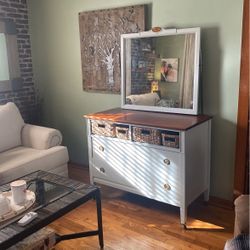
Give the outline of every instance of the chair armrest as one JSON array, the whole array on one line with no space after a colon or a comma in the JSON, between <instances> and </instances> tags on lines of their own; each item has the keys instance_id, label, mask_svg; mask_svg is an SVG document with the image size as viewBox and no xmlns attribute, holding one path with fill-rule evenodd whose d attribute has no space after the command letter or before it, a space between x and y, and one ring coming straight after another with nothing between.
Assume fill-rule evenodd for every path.
<instances>
[{"instance_id":1,"label":"chair armrest","mask_svg":"<svg viewBox=\"0 0 250 250\"><path fill-rule=\"evenodd\" d=\"M29 147L37 149L47 149L61 144L62 142L62 135L59 130L58 130L51 128L43 127L29 124L25 124L23 128L21 133L22 143L23 146Z\"/></svg>"},{"instance_id":2,"label":"chair armrest","mask_svg":"<svg viewBox=\"0 0 250 250\"><path fill-rule=\"evenodd\" d=\"M240 234L244 233L248 234L249 232L249 195L241 195L234 201L235 207L235 218L234 235L235 237Z\"/></svg>"}]
</instances>

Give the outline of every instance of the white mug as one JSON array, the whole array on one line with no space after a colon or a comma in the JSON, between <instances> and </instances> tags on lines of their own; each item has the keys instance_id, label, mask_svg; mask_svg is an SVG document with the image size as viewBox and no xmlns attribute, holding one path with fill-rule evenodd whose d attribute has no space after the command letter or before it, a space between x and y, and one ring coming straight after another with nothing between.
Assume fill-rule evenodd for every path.
<instances>
[{"instance_id":1,"label":"white mug","mask_svg":"<svg viewBox=\"0 0 250 250\"><path fill-rule=\"evenodd\" d=\"M21 204L25 202L26 198L26 187L27 189L26 181L24 180L18 180L16 181L10 183L10 184L12 195L13 200L16 205Z\"/></svg>"}]
</instances>

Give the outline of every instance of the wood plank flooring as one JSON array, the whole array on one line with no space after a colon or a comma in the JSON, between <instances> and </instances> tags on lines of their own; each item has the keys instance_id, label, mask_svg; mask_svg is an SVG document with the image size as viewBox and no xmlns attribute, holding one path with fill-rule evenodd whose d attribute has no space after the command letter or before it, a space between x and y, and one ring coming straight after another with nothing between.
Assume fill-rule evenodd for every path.
<instances>
[{"instance_id":1,"label":"wood plank flooring","mask_svg":"<svg viewBox=\"0 0 250 250\"><path fill-rule=\"evenodd\" d=\"M101 186L102 190L102 207L104 231L104 245L106 250L153 250L167 249L171 250L176 249L223 249L226 240L233 237L233 230L234 212L232 208L226 204L214 200L206 204L202 200L198 200L191 204L188 210L188 215L187 230L182 228L179 221L179 209L173 206L168 205L135 195L105 186ZM71 233L86 230L91 230L97 228L95 202L91 201L74 210L51 225L59 234ZM57 250L66 249L81 250L79 249L88 250L100 249L97 236L60 242L55 248ZM70 178L88 182L89 178L87 169L70 164Z\"/></svg>"}]
</instances>

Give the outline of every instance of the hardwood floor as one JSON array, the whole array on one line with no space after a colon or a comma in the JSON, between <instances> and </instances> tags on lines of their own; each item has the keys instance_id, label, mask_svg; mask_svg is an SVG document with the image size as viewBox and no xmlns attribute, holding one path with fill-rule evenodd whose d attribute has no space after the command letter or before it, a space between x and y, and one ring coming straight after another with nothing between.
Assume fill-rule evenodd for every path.
<instances>
[{"instance_id":1,"label":"hardwood floor","mask_svg":"<svg viewBox=\"0 0 250 250\"><path fill-rule=\"evenodd\" d=\"M179 223L179 209L173 206L168 205L135 195L105 186L101 186L102 194L102 206L104 233L104 249L121 250L182 249L223 249L226 240L233 237L233 230L234 212L232 208L226 204L216 201L205 204L200 200L195 201L188 209L188 215L187 230L183 229ZM58 233L70 233L79 231L95 229L97 225L95 203L93 200L74 210L51 225ZM79 249L90 250L99 249L98 238L95 236L85 238L66 241L64 241L56 245L55 249L59 250L64 249ZM71 164L69 173L71 178L89 182L88 170Z\"/></svg>"}]
</instances>

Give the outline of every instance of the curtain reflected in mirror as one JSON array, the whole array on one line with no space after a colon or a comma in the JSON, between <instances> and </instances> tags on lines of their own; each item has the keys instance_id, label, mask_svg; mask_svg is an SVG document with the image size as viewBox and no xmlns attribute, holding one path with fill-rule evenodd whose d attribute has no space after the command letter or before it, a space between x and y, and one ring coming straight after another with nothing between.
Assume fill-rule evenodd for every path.
<instances>
[{"instance_id":1,"label":"curtain reflected in mirror","mask_svg":"<svg viewBox=\"0 0 250 250\"><path fill-rule=\"evenodd\" d=\"M192 108L193 106L193 90L194 70L194 60L195 50L194 46L195 42L195 36L192 34L188 34L186 35L185 36L185 40L183 56L183 68L182 79L180 83L180 107L185 108Z\"/></svg>"}]
</instances>

